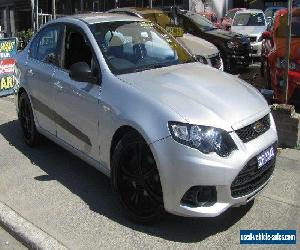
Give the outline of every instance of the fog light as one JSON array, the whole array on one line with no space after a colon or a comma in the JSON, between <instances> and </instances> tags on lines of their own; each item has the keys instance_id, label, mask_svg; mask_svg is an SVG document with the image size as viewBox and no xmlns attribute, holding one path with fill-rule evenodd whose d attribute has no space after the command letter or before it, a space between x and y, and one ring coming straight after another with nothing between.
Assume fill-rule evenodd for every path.
<instances>
[{"instance_id":1,"label":"fog light","mask_svg":"<svg viewBox=\"0 0 300 250\"><path fill-rule=\"evenodd\" d=\"M215 186L194 186L189 189L184 195L181 201L181 204L186 206L193 207L207 207L211 206L216 203L217 199L217 195L216 188Z\"/></svg>"}]
</instances>

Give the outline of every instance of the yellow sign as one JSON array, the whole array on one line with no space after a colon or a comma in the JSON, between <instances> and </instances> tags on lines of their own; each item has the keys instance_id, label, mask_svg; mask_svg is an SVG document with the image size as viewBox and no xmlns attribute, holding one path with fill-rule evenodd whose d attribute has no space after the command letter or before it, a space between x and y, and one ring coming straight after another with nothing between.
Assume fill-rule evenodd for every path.
<instances>
[{"instance_id":1,"label":"yellow sign","mask_svg":"<svg viewBox=\"0 0 300 250\"><path fill-rule=\"evenodd\" d=\"M184 33L184 31L182 27L176 26L168 26L170 25L166 26L166 31L175 37L182 37Z\"/></svg>"},{"instance_id":2,"label":"yellow sign","mask_svg":"<svg viewBox=\"0 0 300 250\"><path fill-rule=\"evenodd\" d=\"M14 87L15 81L15 77L13 75L10 75L6 76L1 76L0 79L0 91L5 90L11 89Z\"/></svg>"},{"instance_id":3,"label":"yellow sign","mask_svg":"<svg viewBox=\"0 0 300 250\"><path fill-rule=\"evenodd\" d=\"M15 49L16 43L16 41L14 40L6 40L5 42L5 40L1 42L0 45L0 52L5 53L11 52Z\"/></svg>"}]
</instances>

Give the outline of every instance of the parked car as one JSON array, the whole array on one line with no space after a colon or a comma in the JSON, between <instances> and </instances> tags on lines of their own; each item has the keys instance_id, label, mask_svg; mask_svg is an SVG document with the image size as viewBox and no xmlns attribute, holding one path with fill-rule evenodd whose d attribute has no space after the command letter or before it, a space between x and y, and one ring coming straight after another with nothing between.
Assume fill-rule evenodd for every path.
<instances>
[{"instance_id":1,"label":"parked car","mask_svg":"<svg viewBox=\"0 0 300 250\"><path fill-rule=\"evenodd\" d=\"M229 31L231 28L231 24L232 26L233 19L237 11L246 10L246 8L236 8L229 10L226 14L222 20L221 25L223 29Z\"/></svg>"},{"instance_id":2,"label":"parked car","mask_svg":"<svg viewBox=\"0 0 300 250\"><path fill-rule=\"evenodd\" d=\"M209 21L203 17L198 14L187 11L182 11L178 13L177 18L179 25L184 28L184 32L201 38L206 40L212 43L220 50L221 56L223 60L224 66L224 70L228 72L234 71L240 67L248 67L250 63L250 43L247 37L239 34L218 29Z\"/></svg>"},{"instance_id":3,"label":"parked car","mask_svg":"<svg viewBox=\"0 0 300 250\"><path fill-rule=\"evenodd\" d=\"M208 11L204 12L200 12L199 14L206 18L211 22L213 23L216 28L221 29L222 27L221 20L217 17L216 13L215 13L211 11Z\"/></svg>"},{"instance_id":4,"label":"parked car","mask_svg":"<svg viewBox=\"0 0 300 250\"><path fill-rule=\"evenodd\" d=\"M251 45L251 51L250 56L256 58L261 58L262 37L262 33L266 31L267 29L267 25L263 11L259 10L242 10L244 11L240 11L236 12L231 29L234 32L236 32L244 35L248 37L250 41Z\"/></svg>"},{"instance_id":5,"label":"parked car","mask_svg":"<svg viewBox=\"0 0 300 250\"><path fill-rule=\"evenodd\" d=\"M16 56L17 64L16 107L25 141L29 146L37 145L40 133L84 160L105 174L111 177L113 189L121 205L128 216L136 222L149 223L161 218L166 211L177 215L195 217L212 217L217 216L232 206L239 206L252 200L267 184L272 175L275 166L277 134L275 124L265 99L255 88L240 79L195 61L191 55L170 35L157 25L141 18L112 14L91 14L59 18L48 23L36 34L28 46Z\"/></svg>"},{"instance_id":6,"label":"parked car","mask_svg":"<svg viewBox=\"0 0 300 250\"><path fill-rule=\"evenodd\" d=\"M287 66L286 57L287 52L286 47L287 17L288 9L284 9L276 12L271 29L263 34L262 65L262 73L266 78L268 87L274 90L274 97L277 102L283 103L285 102L284 79L285 66ZM294 8L292 15L292 32L290 60L289 71L288 75L289 79L288 92L288 102L299 105L300 103L300 8Z\"/></svg>"},{"instance_id":7,"label":"parked car","mask_svg":"<svg viewBox=\"0 0 300 250\"><path fill-rule=\"evenodd\" d=\"M265 13L266 20L268 27L271 24L275 15L276 11L283 9L285 9L285 7L282 7L277 6L273 7L270 7L266 9L264 13Z\"/></svg>"},{"instance_id":8,"label":"parked car","mask_svg":"<svg viewBox=\"0 0 300 250\"><path fill-rule=\"evenodd\" d=\"M176 37L177 41L187 49L190 53L196 57L199 62L209 65L220 70L223 70L223 62L218 49L215 45L203 39L194 36L190 34L175 34L175 32L172 32L172 28L176 28L175 21L167 14L168 13L158 9L140 8L135 8L132 7L128 8L119 8L113 9L108 11L108 13L113 13L126 14L132 16L136 16L141 18L145 18L155 23L168 30L172 35ZM178 33L183 33L182 31Z\"/></svg>"}]
</instances>

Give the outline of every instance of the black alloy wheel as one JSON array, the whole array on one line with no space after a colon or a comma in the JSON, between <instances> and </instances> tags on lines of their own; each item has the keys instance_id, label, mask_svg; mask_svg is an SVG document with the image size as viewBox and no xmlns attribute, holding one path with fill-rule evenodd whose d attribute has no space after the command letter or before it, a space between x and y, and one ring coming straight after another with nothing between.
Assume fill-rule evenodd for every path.
<instances>
[{"instance_id":1,"label":"black alloy wheel","mask_svg":"<svg viewBox=\"0 0 300 250\"><path fill-rule=\"evenodd\" d=\"M34 120L33 113L31 106L30 100L25 92L23 92L20 97L19 100L19 119L23 133L24 139L26 143L27 144L32 147L37 145L39 141L39 137L40 137L39 133L37 132Z\"/></svg>"},{"instance_id":2,"label":"black alloy wheel","mask_svg":"<svg viewBox=\"0 0 300 250\"><path fill-rule=\"evenodd\" d=\"M112 185L121 204L129 218L136 222L145 224L154 223L163 216L165 212L163 204L163 197L159 174L153 155L149 147L142 137L135 133L130 132L122 138L118 144L113 155L112 166Z\"/></svg>"}]
</instances>

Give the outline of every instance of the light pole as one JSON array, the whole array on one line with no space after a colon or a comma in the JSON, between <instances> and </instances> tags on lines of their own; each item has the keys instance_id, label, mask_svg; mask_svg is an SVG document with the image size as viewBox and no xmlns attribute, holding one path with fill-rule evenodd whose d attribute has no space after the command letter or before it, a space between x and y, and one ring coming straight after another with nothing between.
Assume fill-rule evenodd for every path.
<instances>
[{"instance_id":1,"label":"light pole","mask_svg":"<svg viewBox=\"0 0 300 250\"><path fill-rule=\"evenodd\" d=\"M285 69L284 82L285 100L286 105L288 101L288 96L289 78L288 76L290 63L291 38L291 34L292 18L292 1L294 0L288 0L288 21L287 25L286 44L286 56L285 63L286 61Z\"/></svg>"},{"instance_id":2,"label":"light pole","mask_svg":"<svg viewBox=\"0 0 300 250\"><path fill-rule=\"evenodd\" d=\"M52 18L55 19L56 19L56 5L55 7L56 3L55 0L52 0Z\"/></svg>"}]
</instances>

